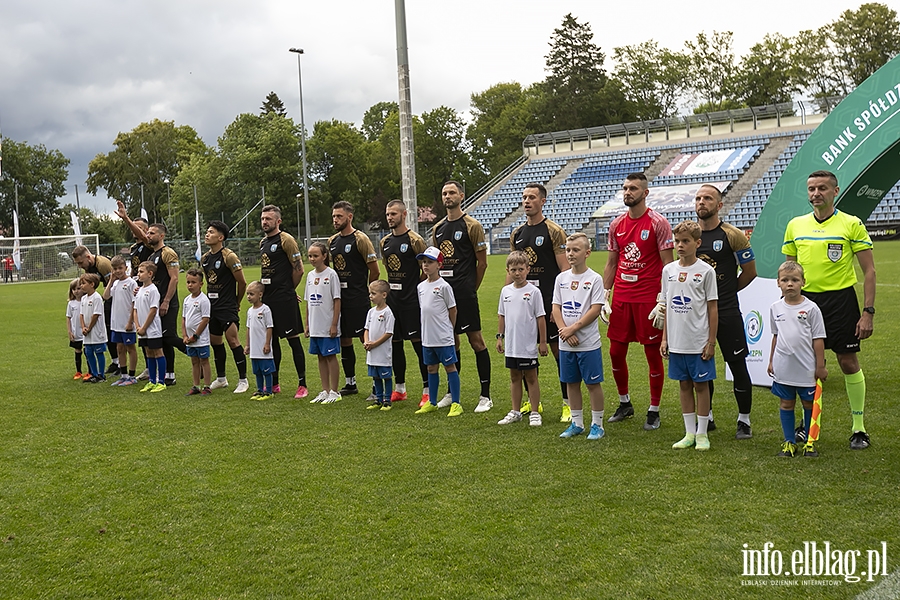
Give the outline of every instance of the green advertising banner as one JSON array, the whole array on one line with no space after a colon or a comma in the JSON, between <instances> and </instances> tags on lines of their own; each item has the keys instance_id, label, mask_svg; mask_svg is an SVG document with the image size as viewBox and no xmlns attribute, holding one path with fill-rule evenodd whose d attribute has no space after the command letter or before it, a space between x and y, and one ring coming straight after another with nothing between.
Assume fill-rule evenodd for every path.
<instances>
[{"instance_id":1,"label":"green advertising banner","mask_svg":"<svg viewBox=\"0 0 900 600\"><path fill-rule=\"evenodd\" d=\"M765 204L752 234L752 240L759 276L774 280L783 258L781 250L785 228L791 218L812 211L807 199L806 184L809 174L820 169L836 173L841 191L836 201L839 210L855 215L865 222L884 196L900 178L900 94L900 55L891 60L846 97L816 129L802 146L782 175Z\"/></svg>"}]
</instances>

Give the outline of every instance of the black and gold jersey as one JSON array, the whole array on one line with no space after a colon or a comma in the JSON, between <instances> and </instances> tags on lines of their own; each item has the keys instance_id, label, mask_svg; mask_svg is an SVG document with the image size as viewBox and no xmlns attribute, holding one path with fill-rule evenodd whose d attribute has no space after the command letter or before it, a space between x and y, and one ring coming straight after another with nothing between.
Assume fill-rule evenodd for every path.
<instances>
[{"instance_id":1,"label":"black and gold jersey","mask_svg":"<svg viewBox=\"0 0 900 600\"><path fill-rule=\"evenodd\" d=\"M332 262L332 267L337 273L341 283L341 306L369 306L368 292L369 274L368 264L378 260L372 242L363 232L354 229L349 235L334 234L328 241Z\"/></svg>"},{"instance_id":2,"label":"black and gold jersey","mask_svg":"<svg viewBox=\"0 0 900 600\"><path fill-rule=\"evenodd\" d=\"M476 296L477 288L477 268L476 253L486 251L486 244L483 227L476 219L464 213L461 218L451 221L445 217L436 224L433 230L433 245L441 251L445 259L440 270L440 276L451 285L457 297Z\"/></svg>"},{"instance_id":3,"label":"black and gold jersey","mask_svg":"<svg viewBox=\"0 0 900 600\"><path fill-rule=\"evenodd\" d=\"M269 305L273 299L296 298L296 293L293 278L293 272L296 264L302 261L302 255L295 239L288 233L281 231L273 235L265 238L260 242L261 260L260 258L261 269L260 282L265 285L264 302Z\"/></svg>"},{"instance_id":4,"label":"black and gold jersey","mask_svg":"<svg viewBox=\"0 0 900 600\"><path fill-rule=\"evenodd\" d=\"M557 276L561 271L557 262L557 255L565 253L566 232L556 223L546 218L542 221L534 225L530 225L526 222L512 232L510 240L511 248L522 251L529 257L530 271L527 278L540 288L545 299L552 298L553 287Z\"/></svg>"},{"instance_id":5,"label":"black and gold jersey","mask_svg":"<svg viewBox=\"0 0 900 600\"><path fill-rule=\"evenodd\" d=\"M207 295L210 301L211 310L215 311L219 310L232 311L238 309L240 300L237 296L237 282L233 273L243 269L238 255L224 246L219 252L213 253L208 251L201 258L200 264L206 279Z\"/></svg>"},{"instance_id":6,"label":"black and gold jersey","mask_svg":"<svg viewBox=\"0 0 900 600\"><path fill-rule=\"evenodd\" d=\"M697 256L715 269L718 292L718 309L720 314L739 312L738 287L739 267L755 259L749 240L741 230L727 223L721 222L717 227L709 231L701 231L701 244L697 252Z\"/></svg>"},{"instance_id":7,"label":"black and gold jersey","mask_svg":"<svg viewBox=\"0 0 900 600\"><path fill-rule=\"evenodd\" d=\"M130 247L131 273L132 277L137 277L138 268L141 262L147 261L153 252L153 250L143 242L137 241Z\"/></svg>"},{"instance_id":8,"label":"black and gold jersey","mask_svg":"<svg viewBox=\"0 0 900 600\"><path fill-rule=\"evenodd\" d=\"M387 274L387 280L391 288L388 297L393 305L401 307L410 303L418 303L417 286L421 279L421 269L419 261L416 257L426 249L425 241L421 236L409 229L406 233L399 235L390 234L382 239L381 243L383 263Z\"/></svg>"},{"instance_id":9,"label":"black and gold jersey","mask_svg":"<svg viewBox=\"0 0 900 600\"><path fill-rule=\"evenodd\" d=\"M94 264L86 269L85 272L97 274L100 278L100 286L106 286L109 282L110 275L112 271L112 266L109 258L101 255L94 255Z\"/></svg>"},{"instance_id":10,"label":"black and gold jersey","mask_svg":"<svg viewBox=\"0 0 900 600\"><path fill-rule=\"evenodd\" d=\"M153 282L160 294L160 301L162 302L166 296L170 280L169 267L180 268L180 264L178 254L170 247L164 245L149 256L148 261L152 262L156 265L157 271L153 278ZM169 303L170 309L175 308L177 313L178 301L177 284Z\"/></svg>"}]
</instances>

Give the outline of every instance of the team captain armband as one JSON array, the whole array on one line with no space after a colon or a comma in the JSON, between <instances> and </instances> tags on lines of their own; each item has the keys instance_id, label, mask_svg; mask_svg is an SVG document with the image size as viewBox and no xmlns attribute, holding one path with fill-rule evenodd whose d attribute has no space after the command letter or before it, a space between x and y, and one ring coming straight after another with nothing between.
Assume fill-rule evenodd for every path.
<instances>
[{"instance_id":1,"label":"team captain armband","mask_svg":"<svg viewBox=\"0 0 900 600\"><path fill-rule=\"evenodd\" d=\"M746 249L740 250L735 253L738 259L738 263L742 265L748 262L755 260L755 256L751 247Z\"/></svg>"}]
</instances>

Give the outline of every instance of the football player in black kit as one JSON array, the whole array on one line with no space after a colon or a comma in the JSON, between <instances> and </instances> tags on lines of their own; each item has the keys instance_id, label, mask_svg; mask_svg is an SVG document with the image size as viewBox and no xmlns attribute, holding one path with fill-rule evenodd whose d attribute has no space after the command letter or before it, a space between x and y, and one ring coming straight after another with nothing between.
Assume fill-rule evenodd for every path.
<instances>
[{"instance_id":1,"label":"football player in black kit","mask_svg":"<svg viewBox=\"0 0 900 600\"><path fill-rule=\"evenodd\" d=\"M445 258L439 274L453 289L457 305L456 338L455 342L457 357L461 357L459 335L465 333L474 352L481 388L479 401L474 413L486 412L494 406L490 397L491 359L483 338L477 293L487 268L487 248L482 225L475 219L462 211L461 206L464 196L462 185L455 181L447 181L442 188L442 201L448 214L436 224L433 230L433 246L439 248ZM449 393L438 403L439 407L449 406L451 402ZM457 362L457 372L461 365Z\"/></svg>"},{"instance_id":2,"label":"football player in black kit","mask_svg":"<svg viewBox=\"0 0 900 600\"><path fill-rule=\"evenodd\" d=\"M227 388L228 384L226 377L226 353L223 337L231 349L239 377L234 393L248 392L249 384L246 378L247 362L238 334L240 322L240 305L247 286L240 259L233 251L223 245L229 234L229 228L223 221L213 220L208 223L204 240L209 249L201 258L200 263L207 281L207 293L210 303L209 331L217 377L210 385L211 389Z\"/></svg>"},{"instance_id":3,"label":"football player in black kit","mask_svg":"<svg viewBox=\"0 0 900 600\"><path fill-rule=\"evenodd\" d=\"M530 265L528 280L541 289L547 316L547 339L559 370L559 340L558 329L551 319L553 290L557 274L570 268L565 253L566 233L559 225L544 216L543 209L547 195L546 187L539 183L529 183L523 188L522 203L526 218L526 222L512 232L510 242L512 249L523 251L529 257ZM563 404L560 422L568 422L572 419L568 404L567 385L561 382ZM522 407L522 413L529 412L525 409L538 410L541 407L531 407L527 401ZM507 285L512 282L511 276L507 275Z\"/></svg>"},{"instance_id":4,"label":"football player in black kit","mask_svg":"<svg viewBox=\"0 0 900 600\"><path fill-rule=\"evenodd\" d=\"M349 202L339 201L334 204L332 212L333 225L336 233L329 238L328 244L332 262L332 267L337 273L341 283L341 314L340 318L341 340L341 360L347 384L340 390L341 397L358 393L355 374L356 357L353 342L353 338L359 338L362 343L367 313L370 307L368 284L378 279L380 272L374 247L367 235L353 227L353 207Z\"/></svg>"},{"instance_id":5,"label":"football player in black kit","mask_svg":"<svg viewBox=\"0 0 900 600\"><path fill-rule=\"evenodd\" d=\"M733 392L738 405L736 439L748 439L752 437L750 418L752 402L752 383L746 363L748 351L743 320L740 310L738 292L746 287L757 275L754 253L746 236L742 231L720 219L719 212L723 205L721 190L711 185L701 185L695 197L695 209L701 229L701 244L696 255L715 269L718 292L718 307L719 321L717 339L724 360L733 373ZM712 401L713 384L710 380L710 401ZM714 422L710 411L710 430Z\"/></svg>"},{"instance_id":6,"label":"football player in black kit","mask_svg":"<svg viewBox=\"0 0 900 600\"><path fill-rule=\"evenodd\" d=\"M301 252L294 238L290 235L280 230L281 218L281 209L274 205L267 205L262 208L261 227L266 237L260 242L261 262L261 276L260 281L265 287L263 302L271 309L275 335L272 346L276 370L273 377L273 391L277 393L281 391L279 380L280 363L282 354L278 338L286 338L290 346L298 379L298 387L294 398L302 398L308 395L305 370L305 354L299 339L303 329L296 289L303 276L304 271Z\"/></svg>"},{"instance_id":7,"label":"football player in black kit","mask_svg":"<svg viewBox=\"0 0 900 600\"><path fill-rule=\"evenodd\" d=\"M395 316L392 357L396 386L391 398L392 402L407 399L407 394L405 382L406 362L403 341L409 339L417 356L423 384L423 392L420 407L429 401L427 375L427 368L423 362L420 315L417 285L424 278L417 256L426 250L425 240L417 233L408 228L406 222L408 214L405 204L399 200L391 200L386 207L386 221L392 232L381 240L382 258L390 288L386 302Z\"/></svg>"}]
</instances>

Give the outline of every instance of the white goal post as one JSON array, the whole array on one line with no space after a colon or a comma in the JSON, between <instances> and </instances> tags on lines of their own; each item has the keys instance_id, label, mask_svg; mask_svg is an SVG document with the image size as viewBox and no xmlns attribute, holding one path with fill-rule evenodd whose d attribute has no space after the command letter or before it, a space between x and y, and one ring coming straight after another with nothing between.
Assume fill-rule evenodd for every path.
<instances>
[{"instance_id":1,"label":"white goal post","mask_svg":"<svg viewBox=\"0 0 900 600\"><path fill-rule=\"evenodd\" d=\"M66 280L76 278L81 272L70 255L77 244L75 235L64 235L61 236L18 237L19 262L18 269L14 264L11 273L6 270L6 257L13 257L16 246L15 237L0 237L0 281L26 282ZM99 236L95 234L81 234L81 244L89 248L94 255L99 254Z\"/></svg>"}]
</instances>

